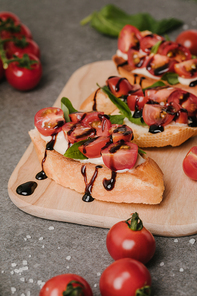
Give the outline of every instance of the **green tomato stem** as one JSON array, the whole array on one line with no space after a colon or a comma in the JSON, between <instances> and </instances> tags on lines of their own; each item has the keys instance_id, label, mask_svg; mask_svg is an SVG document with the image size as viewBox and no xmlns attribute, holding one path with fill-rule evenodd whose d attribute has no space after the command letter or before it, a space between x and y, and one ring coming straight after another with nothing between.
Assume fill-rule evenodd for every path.
<instances>
[{"instance_id":1,"label":"green tomato stem","mask_svg":"<svg viewBox=\"0 0 197 296\"><path fill-rule=\"evenodd\" d=\"M132 216L132 217L125 221L130 229L134 231L138 231L142 230L143 226L143 222L142 221L139 217L137 212L135 212Z\"/></svg>"}]
</instances>

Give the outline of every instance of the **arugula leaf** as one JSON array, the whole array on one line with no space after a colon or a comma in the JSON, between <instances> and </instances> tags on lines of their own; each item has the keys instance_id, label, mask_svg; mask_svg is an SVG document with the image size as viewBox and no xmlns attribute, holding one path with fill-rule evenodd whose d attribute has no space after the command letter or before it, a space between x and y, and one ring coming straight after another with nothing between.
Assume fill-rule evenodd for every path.
<instances>
[{"instance_id":1,"label":"arugula leaf","mask_svg":"<svg viewBox=\"0 0 197 296\"><path fill-rule=\"evenodd\" d=\"M148 89L161 86L162 88L162 86L166 86L166 84L160 80L156 82L150 86L147 87L143 89L143 93L146 89Z\"/></svg>"},{"instance_id":2,"label":"arugula leaf","mask_svg":"<svg viewBox=\"0 0 197 296\"><path fill-rule=\"evenodd\" d=\"M179 83L178 76L178 74L177 73L169 72L167 73L165 73L161 78L161 80L167 81L170 85L174 85Z\"/></svg>"},{"instance_id":3,"label":"arugula leaf","mask_svg":"<svg viewBox=\"0 0 197 296\"><path fill-rule=\"evenodd\" d=\"M87 24L89 21L91 26L99 32L106 35L113 37L118 37L121 30L127 23L136 27L141 31L148 30L154 33L161 35L166 33L181 26L184 23L180 20L173 18L158 20L154 19L150 14L146 13L139 13L134 15L130 15L125 12L113 4L110 4L105 6L99 11L94 12L81 21L81 25Z\"/></svg>"},{"instance_id":4,"label":"arugula leaf","mask_svg":"<svg viewBox=\"0 0 197 296\"><path fill-rule=\"evenodd\" d=\"M126 103L121 100L115 96L111 93L107 86L101 87L99 86L103 91L104 92L108 95L109 98L112 102L119 110L120 112L123 116L128 118L130 122L140 125L147 125L143 122L145 121L141 121L141 118L133 118L131 112L131 111Z\"/></svg>"},{"instance_id":5,"label":"arugula leaf","mask_svg":"<svg viewBox=\"0 0 197 296\"><path fill-rule=\"evenodd\" d=\"M78 142L77 142L72 145L72 146L68 148L64 155L65 157L75 159L87 159L87 157L80 152L78 148L79 147L85 142L88 140L83 140Z\"/></svg>"},{"instance_id":6,"label":"arugula leaf","mask_svg":"<svg viewBox=\"0 0 197 296\"><path fill-rule=\"evenodd\" d=\"M162 42L162 40L158 41L156 44L155 43L151 49L151 53L152 53L156 54L160 45Z\"/></svg>"},{"instance_id":7,"label":"arugula leaf","mask_svg":"<svg viewBox=\"0 0 197 296\"><path fill-rule=\"evenodd\" d=\"M72 104L68 98L64 97L62 97L61 102L61 109L63 110L64 114L64 115L66 122L70 122L69 114L71 113L78 112L72 105Z\"/></svg>"},{"instance_id":8,"label":"arugula leaf","mask_svg":"<svg viewBox=\"0 0 197 296\"><path fill-rule=\"evenodd\" d=\"M110 122L113 124L123 124L123 123L125 116L123 115L109 115L110 119Z\"/></svg>"}]
</instances>

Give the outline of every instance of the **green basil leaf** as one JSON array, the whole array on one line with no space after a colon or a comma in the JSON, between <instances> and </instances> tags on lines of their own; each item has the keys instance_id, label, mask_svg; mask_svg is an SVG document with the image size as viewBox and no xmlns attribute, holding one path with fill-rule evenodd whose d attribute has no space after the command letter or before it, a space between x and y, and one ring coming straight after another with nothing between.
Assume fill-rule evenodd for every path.
<instances>
[{"instance_id":1,"label":"green basil leaf","mask_svg":"<svg viewBox=\"0 0 197 296\"><path fill-rule=\"evenodd\" d=\"M85 142L88 140L83 140L78 142L77 142L72 145L72 146L68 148L64 155L65 157L75 159L87 159L87 157L80 152L78 148L79 147Z\"/></svg>"},{"instance_id":2,"label":"green basil leaf","mask_svg":"<svg viewBox=\"0 0 197 296\"><path fill-rule=\"evenodd\" d=\"M166 34L164 36L166 41L171 41L170 37Z\"/></svg>"},{"instance_id":3,"label":"green basil leaf","mask_svg":"<svg viewBox=\"0 0 197 296\"><path fill-rule=\"evenodd\" d=\"M197 56L193 55L192 54L192 59L196 59L197 57Z\"/></svg>"},{"instance_id":4,"label":"green basil leaf","mask_svg":"<svg viewBox=\"0 0 197 296\"><path fill-rule=\"evenodd\" d=\"M143 89L143 92L147 89L153 88L161 86L162 88L162 86L166 86L166 84L160 80L156 82L150 86L147 87Z\"/></svg>"},{"instance_id":5,"label":"green basil leaf","mask_svg":"<svg viewBox=\"0 0 197 296\"><path fill-rule=\"evenodd\" d=\"M161 78L161 80L167 81L170 85L174 85L179 83L178 76L178 74L177 73L169 72L167 73L165 73Z\"/></svg>"},{"instance_id":6,"label":"green basil leaf","mask_svg":"<svg viewBox=\"0 0 197 296\"><path fill-rule=\"evenodd\" d=\"M64 114L64 115L66 122L70 122L69 114L71 113L78 112L72 105L72 104L68 98L64 97L62 97L61 102L61 109L63 110Z\"/></svg>"},{"instance_id":7,"label":"green basil leaf","mask_svg":"<svg viewBox=\"0 0 197 296\"><path fill-rule=\"evenodd\" d=\"M113 124L123 124L123 123L125 116L123 115L109 115L110 119L110 122Z\"/></svg>"},{"instance_id":8,"label":"green basil leaf","mask_svg":"<svg viewBox=\"0 0 197 296\"><path fill-rule=\"evenodd\" d=\"M158 41L151 49L151 53L152 53L156 54L158 51L159 47L162 42L162 40Z\"/></svg>"},{"instance_id":9,"label":"green basil leaf","mask_svg":"<svg viewBox=\"0 0 197 296\"><path fill-rule=\"evenodd\" d=\"M145 154L147 153L138 147L138 153L141 154Z\"/></svg>"},{"instance_id":10,"label":"green basil leaf","mask_svg":"<svg viewBox=\"0 0 197 296\"><path fill-rule=\"evenodd\" d=\"M154 33L161 35L166 33L181 26L183 22L179 20L174 18L164 19L159 21L153 18L150 14L146 13L141 13L130 15L113 4L110 4L103 7L100 11L92 13L92 14L81 21L81 25L89 23L90 21L90 25L99 32L106 35L113 37L118 37L121 30L127 23L136 27L141 31L148 30Z\"/></svg>"}]
</instances>

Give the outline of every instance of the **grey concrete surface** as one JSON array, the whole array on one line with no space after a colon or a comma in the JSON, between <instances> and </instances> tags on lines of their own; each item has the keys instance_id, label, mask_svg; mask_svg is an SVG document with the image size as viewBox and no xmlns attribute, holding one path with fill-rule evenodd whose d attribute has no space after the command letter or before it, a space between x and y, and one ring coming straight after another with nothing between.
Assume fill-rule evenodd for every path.
<instances>
[{"instance_id":1,"label":"grey concrete surface","mask_svg":"<svg viewBox=\"0 0 197 296\"><path fill-rule=\"evenodd\" d=\"M108 230L104 229L40 219L27 214L19 210L10 200L7 190L7 184L11 174L30 142L28 130L33 127L33 117L38 109L52 105L71 75L80 67L86 64L100 60L110 60L116 49L117 40L101 35L88 26L80 27L80 20L96 10L109 3L107 0L96 1L92 0L31 0L0 0L0 11L11 11L18 15L23 23L27 25L32 32L34 40L39 44L42 56L43 76L39 86L32 91L23 93L14 90L5 80L0 83L0 137L1 141L0 156L0 296L37 296L43 283L53 276L63 273L76 273L84 277L90 284L95 296L99 296L99 278L104 269L113 261L106 250L105 241ZM156 253L152 261L147 266L152 276L152 296L170 296L197 295L197 235L186 237L177 238L169 237L155 237L157 246ZM166 17L176 17L183 20L188 28L197 28L197 2L182 0L121 0L109 1L130 13L149 12L158 19ZM173 39L181 30L181 28L168 35Z\"/></svg>"}]
</instances>

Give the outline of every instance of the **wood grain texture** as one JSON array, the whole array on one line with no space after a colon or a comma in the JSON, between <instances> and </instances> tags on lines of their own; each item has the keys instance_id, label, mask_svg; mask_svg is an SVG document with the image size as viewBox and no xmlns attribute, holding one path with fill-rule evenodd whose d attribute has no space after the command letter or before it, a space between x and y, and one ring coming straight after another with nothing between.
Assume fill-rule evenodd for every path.
<instances>
[{"instance_id":1,"label":"wood grain texture","mask_svg":"<svg viewBox=\"0 0 197 296\"><path fill-rule=\"evenodd\" d=\"M14 204L20 209L29 214L43 218L105 228L109 228L118 221L126 219L130 217L131 213L137 211L143 221L145 226L155 235L168 236L182 236L197 233L197 183L186 177L182 169L182 162L186 154L190 147L197 144L197 139L195 136L179 147L152 148L146 149L147 154L157 162L164 174L165 189L163 202L159 205L150 206L148 205L132 205L108 203L96 201L89 203L82 202L82 195L74 191L62 187L50 179L46 179L41 181L35 180L35 176L42 169L37 156L31 143L16 167L11 176L8 185L8 189L9 195ZM76 110L81 104L97 87L96 83L103 85L108 77L112 75L118 74L112 61L102 61L83 66L73 74L55 102L54 106L60 106L60 99L64 96L68 97L72 102ZM25 197L17 194L16 189L19 185L28 181L35 181L39 184L33 194Z\"/></svg>"}]
</instances>

